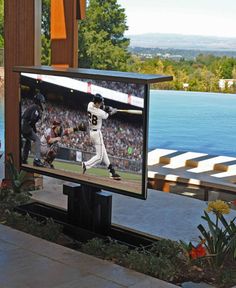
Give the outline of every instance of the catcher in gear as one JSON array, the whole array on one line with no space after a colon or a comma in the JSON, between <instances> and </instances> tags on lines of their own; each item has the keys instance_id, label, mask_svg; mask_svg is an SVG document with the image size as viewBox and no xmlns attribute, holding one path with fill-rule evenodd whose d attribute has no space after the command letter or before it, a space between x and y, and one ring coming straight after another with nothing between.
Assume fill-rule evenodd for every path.
<instances>
[{"instance_id":1,"label":"catcher in gear","mask_svg":"<svg viewBox=\"0 0 236 288\"><path fill-rule=\"evenodd\" d=\"M93 100L88 105L87 111L88 113L89 122L90 138L92 142L95 146L96 151L96 155L86 162L82 162L82 170L84 175L86 170L91 168L96 165L104 162L110 174L110 178L117 180L121 179L120 175L116 173L108 157L106 149L104 144L103 137L101 130L102 124L102 120L107 118L117 112L117 109L108 106L104 106L104 102L103 97L99 94L95 94Z\"/></svg>"},{"instance_id":2,"label":"catcher in gear","mask_svg":"<svg viewBox=\"0 0 236 288\"><path fill-rule=\"evenodd\" d=\"M25 142L23 148L22 159L22 163L27 165L27 161L29 153L31 149L31 142L33 141L35 144L35 155L33 163L34 166L42 167L44 166L40 159L41 158L40 153L40 139L38 135L37 136L36 123L40 120L41 120L43 112L45 108L45 98L39 91L34 97L34 104L28 107L24 112L22 116L22 135L25 139Z\"/></svg>"},{"instance_id":3,"label":"catcher in gear","mask_svg":"<svg viewBox=\"0 0 236 288\"><path fill-rule=\"evenodd\" d=\"M72 127L64 129L63 129L60 121L56 120L54 120L52 124L52 127L47 129L44 134L41 138L41 153L43 157L44 161L44 165L45 167L54 169L54 165L52 164L60 148L59 144L62 139L63 136L67 136L72 133L79 131L86 131L86 127L84 123L80 123L77 127Z\"/></svg>"}]
</instances>

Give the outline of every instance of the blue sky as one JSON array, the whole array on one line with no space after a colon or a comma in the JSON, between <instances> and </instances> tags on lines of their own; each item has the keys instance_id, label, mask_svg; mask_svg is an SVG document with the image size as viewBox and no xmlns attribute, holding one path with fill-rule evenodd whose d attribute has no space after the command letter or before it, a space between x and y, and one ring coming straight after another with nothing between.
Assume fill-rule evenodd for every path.
<instances>
[{"instance_id":1,"label":"blue sky","mask_svg":"<svg viewBox=\"0 0 236 288\"><path fill-rule=\"evenodd\" d=\"M139 0L117 0L121 7L125 8L129 30L125 33L129 35L147 33L174 33L192 35L206 35L232 37L236 37L236 0L156 0L147 0L143 1Z\"/></svg>"}]
</instances>

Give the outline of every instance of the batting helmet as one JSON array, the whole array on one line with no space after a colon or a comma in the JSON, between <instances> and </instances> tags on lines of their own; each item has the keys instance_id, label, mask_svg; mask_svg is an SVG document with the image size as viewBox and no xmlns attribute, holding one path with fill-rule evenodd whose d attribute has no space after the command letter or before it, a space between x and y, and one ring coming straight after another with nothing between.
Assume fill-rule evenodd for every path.
<instances>
[{"instance_id":1,"label":"batting helmet","mask_svg":"<svg viewBox=\"0 0 236 288\"><path fill-rule=\"evenodd\" d=\"M104 101L103 97L101 96L103 95L101 95L97 93L97 94L94 95L93 100L94 103L103 103Z\"/></svg>"},{"instance_id":2,"label":"batting helmet","mask_svg":"<svg viewBox=\"0 0 236 288\"><path fill-rule=\"evenodd\" d=\"M45 99L45 98L41 93L37 93L34 97L34 100L35 104L39 105L42 109L44 109Z\"/></svg>"}]
</instances>

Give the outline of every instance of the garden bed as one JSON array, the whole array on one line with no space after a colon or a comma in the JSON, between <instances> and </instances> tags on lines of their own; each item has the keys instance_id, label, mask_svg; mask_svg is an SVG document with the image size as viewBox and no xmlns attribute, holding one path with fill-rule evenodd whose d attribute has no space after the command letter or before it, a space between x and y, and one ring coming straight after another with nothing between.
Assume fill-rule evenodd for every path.
<instances>
[{"instance_id":1,"label":"garden bed","mask_svg":"<svg viewBox=\"0 0 236 288\"><path fill-rule=\"evenodd\" d=\"M200 257L192 260L187 250L183 248L180 242L163 239L156 241L146 241L140 237L140 243L136 242L136 245L132 245L132 237L126 237L130 240L125 242L123 237L121 231L116 231L115 235L121 235L118 237L106 237L69 224L62 223L66 218L66 212L60 209L52 208L54 212L52 213L47 205L36 203L29 203L31 204L21 205L16 209L25 215L26 210L37 219L45 222L45 217L39 215L46 214L50 219L53 214L56 219L54 219L55 223L64 227L59 236L55 242L59 244L90 255L113 262L117 264L163 280L180 286L185 282L206 283L215 287L226 288L230 288L236 284L236 261L232 259L225 260L221 266L212 265L212 263L208 257Z\"/></svg>"},{"instance_id":2,"label":"garden bed","mask_svg":"<svg viewBox=\"0 0 236 288\"><path fill-rule=\"evenodd\" d=\"M156 241L129 233L125 234L117 228L111 229L111 234L107 237L67 223L67 219L66 212L60 209L49 207L46 205L31 203L30 193L22 191L19 179L24 178L16 173L16 179L14 185L4 182L0 189L0 219L1 223L7 225L25 232L59 244L118 264L140 272L178 285L190 281L198 283L202 282L207 283L220 288L230 288L236 285L236 231L235 218L228 223L223 216L230 209L227 203L219 200L208 204L208 209L202 217L208 225L208 230L201 225L198 226L200 233L200 243L195 246L191 243L177 242L169 240L163 239ZM208 213L215 213L215 221L210 218Z\"/></svg>"}]
</instances>

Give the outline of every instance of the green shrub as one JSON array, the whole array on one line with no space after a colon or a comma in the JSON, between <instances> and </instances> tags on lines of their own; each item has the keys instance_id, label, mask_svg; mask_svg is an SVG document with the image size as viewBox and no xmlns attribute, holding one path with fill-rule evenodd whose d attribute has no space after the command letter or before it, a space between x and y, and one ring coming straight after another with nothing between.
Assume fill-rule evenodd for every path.
<instances>
[{"instance_id":1,"label":"green shrub","mask_svg":"<svg viewBox=\"0 0 236 288\"><path fill-rule=\"evenodd\" d=\"M111 260L117 263L123 263L129 252L129 247L125 245L121 244L114 240L110 240L110 242L106 245L106 249L104 249L104 258L107 260Z\"/></svg>"},{"instance_id":2,"label":"green shrub","mask_svg":"<svg viewBox=\"0 0 236 288\"><path fill-rule=\"evenodd\" d=\"M26 203L29 202L30 198L29 194L27 192L15 193L12 189L6 188L1 188L0 191L0 217L1 221L3 221L5 217L5 214L8 213L12 212L15 207Z\"/></svg>"},{"instance_id":3,"label":"green shrub","mask_svg":"<svg viewBox=\"0 0 236 288\"><path fill-rule=\"evenodd\" d=\"M236 271L231 268L227 269L225 269L220 271L220 274L218 270L218 272L219 276L217 277L219 278L218 281L220 283L222 283L222 287L224 285L226 287L233 287L235 285L236 281Z\"/></svg>"},{"instance_id":4,"label":"green shrub","mask_svg":"<svg viewBox=\"0 0 236 288\"><path fill-rule=\"evenodd\" d=\"M55 242L57 240L60 235L62 231L62 226L58 224L55 223L52 218L47 218L46 221L38 221L27 214L26 215L22 215L18 213L14 212L13 212L6 214L5 224L9 226L22 231L38 237L42 238L46 240Z\"/></svg>"},{"instance_id":5,"label":"green shrub","mask_svg":"<svg viewBox=\"0 0 236 288\"><path fill-rule=\"evenodd\" d=\"M101 258L104 258L105 255L106 245L103 239L97 238L93 238L86 243L81 245L81 251L88 254Z\"/></svg>"},{"instance_id":6,"label":"green shrub","mask_svg":"<svg viewBox=\"0 0 236 288\"><path fill-rule=\"evenodd\" d=\"M110 239L106 240L98 238L94 238L83 244L82 243L81 250L83 252L103 259L115 261L117 263L121 263L124 257L125 257L129 250L128 246L120 244L116 241Z\"/></svg>"},{"instance_id":7,"label":"green shrub","mask_svg":"<svg viewBox=\"0 0 236 288\"><path fill-rule=\"evenodd\" d=\"M97 238L95 238L82 245L81 251L94 256L102 258L107 260L111 260L117 263L143 273L168 281L172 281L181 272L181 268L186 267L188 260L183 251L181 246L176 242L168 240L162 240L155 242L152 246L147 249L143 248L131 249L126 245L121 244L113 240L107 241Z\"/></svg>"},{"instance_id":8,"label":"green shrub","mask_svg":"<svg viewBox=\"0 0 236 288\"><path fill-rule=\"evenodd\" d=\"M179 259L180 257L180 255L184 254L184 251L181 245L177 242L167 239L162 239L160 240L155 242L151 247L149 251L159 257L166 257L170 260L175 261ZM187 262L187 257L186 260Z\"/></svg>"},{"instance_id":9,"label":"green shrub","mask_svg":"<svg viewBox=\"0 0 236 288\"><path fill-rule=\"evenodd\" d=\"M173 281L173 280L176 275L175 267L171 261L166 257L159 257L149 252L144 249L141 251L136 250L130 251L130 252L127 256L126 263L128 267L135 270L158 278L164 280L169 281Z\"/></svg>"}]
</instances>

